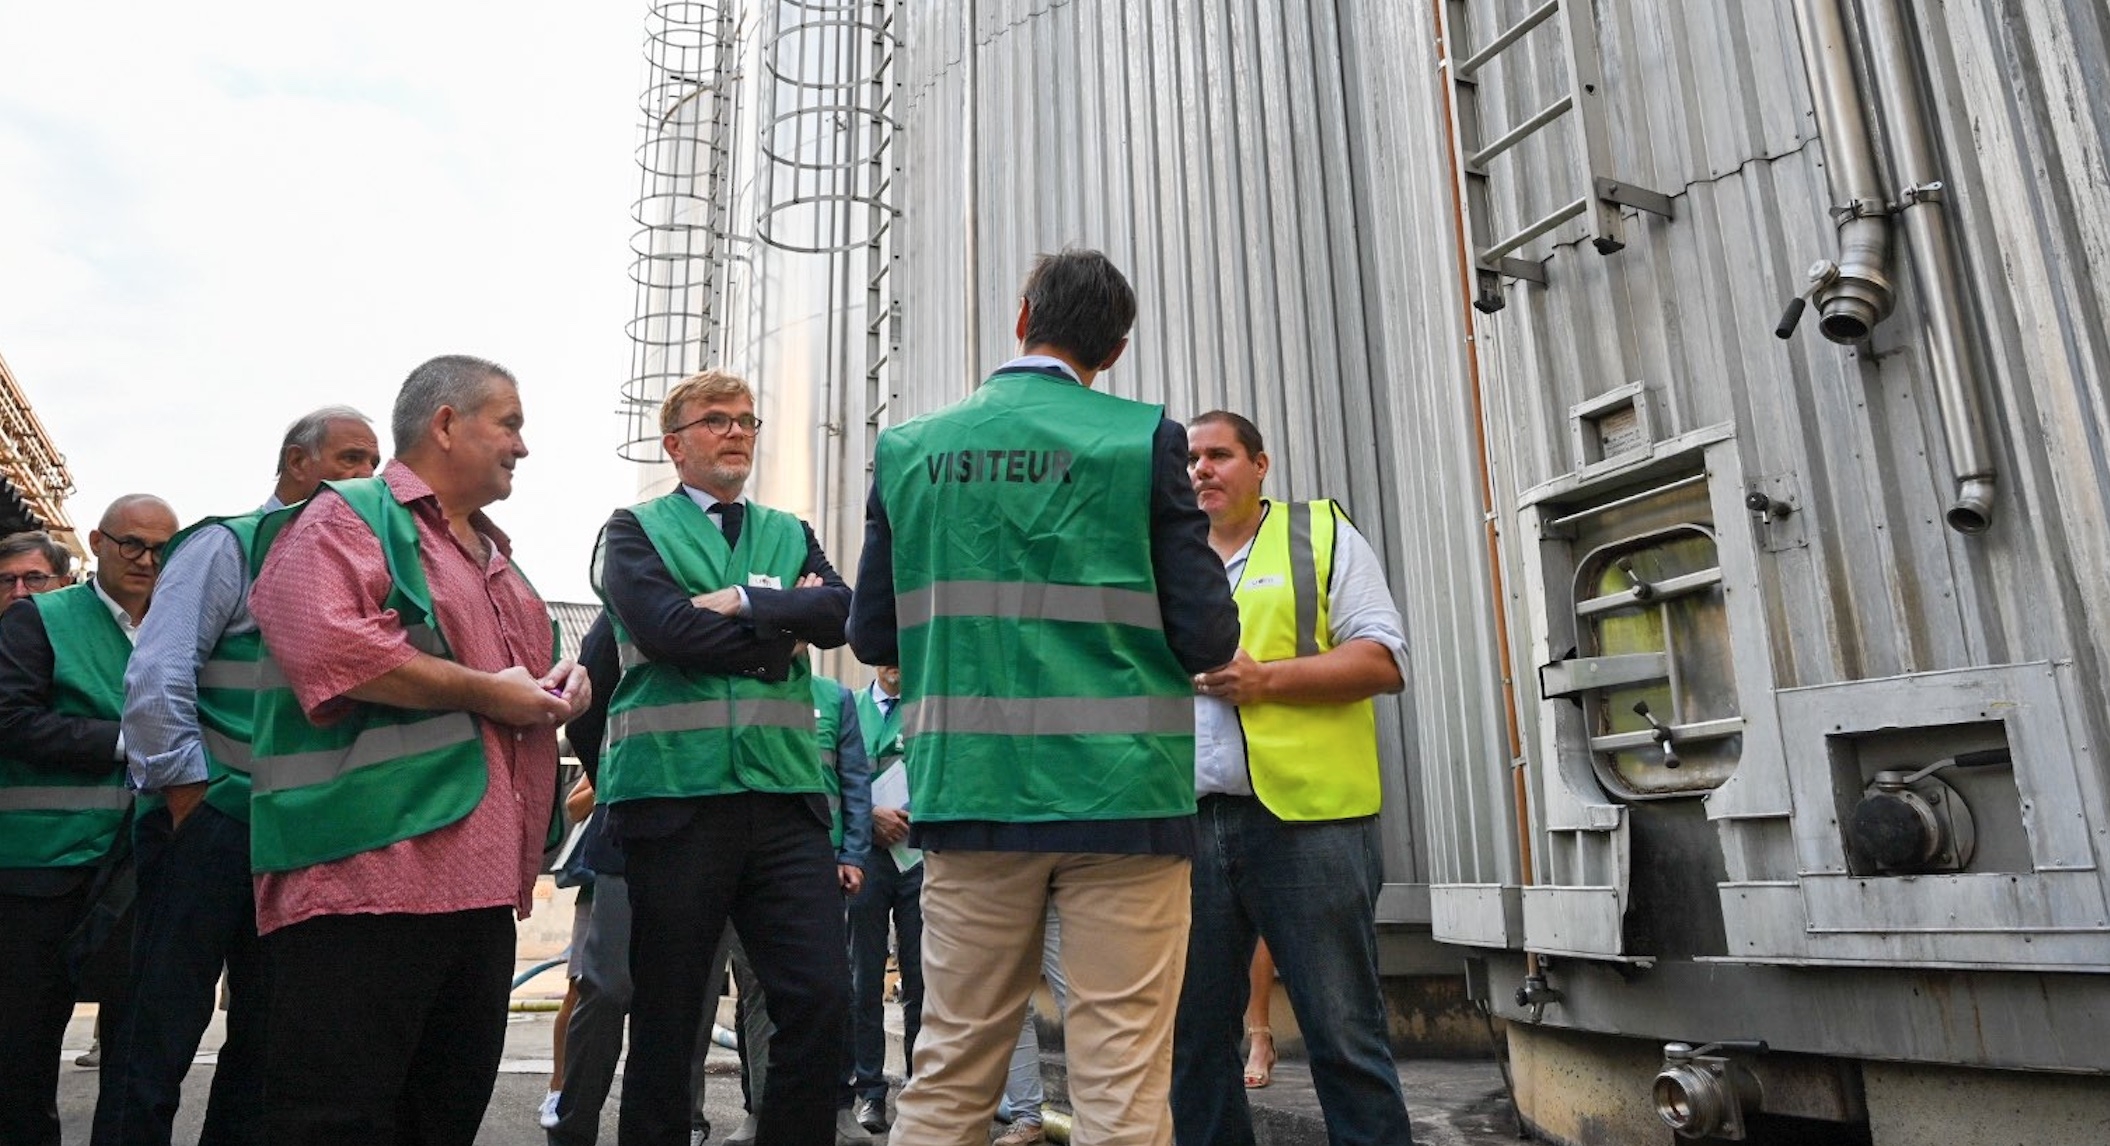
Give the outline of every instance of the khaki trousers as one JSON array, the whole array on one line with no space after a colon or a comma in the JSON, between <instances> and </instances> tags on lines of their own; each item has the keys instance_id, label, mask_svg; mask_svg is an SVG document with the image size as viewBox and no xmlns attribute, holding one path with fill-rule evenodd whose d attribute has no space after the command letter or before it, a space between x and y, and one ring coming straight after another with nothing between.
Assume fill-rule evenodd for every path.
<instances>
[{"instance_id":1,"label":"khaki trousers","mask_svg":"<svg viewBox=\"0 0 2110 1146\"><path fill-rule=\"evenodd\" d=\"M898 1146L985 1146L1029 996L1039 976L1046 907L1052 902L1062 933L1061 965L1070 985L1064 1025L1075 1140L1098 1146L1168 1146L1172 1139L1168 1102L1174 1020L1182 983L1191 907L1188 859L1164 856L951 851L927 853L923 893L925 998L912 1078L899 1099L890 1141Z\"/></svg>"}]
</instances>

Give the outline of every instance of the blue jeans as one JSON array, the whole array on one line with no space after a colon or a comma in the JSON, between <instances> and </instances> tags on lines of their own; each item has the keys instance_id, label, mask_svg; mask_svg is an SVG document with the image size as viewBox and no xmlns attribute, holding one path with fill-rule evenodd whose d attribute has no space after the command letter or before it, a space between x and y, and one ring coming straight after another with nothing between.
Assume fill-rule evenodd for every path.
<instances>
[{"instance_id":1,"label":"blue jeans","mask_svg":"<svg viewBox=\"0 0 2110 1146\"><path fill-rule=\"evenodd\" d=\"M890 917L898 945L900 996L904 1020L904 1058L912 1075L915 1046L920 1027L923 992L921 954L923 924L921 909L922 865L901 873L887 849L874 845L865 863L865 883L848 907L849 949L852 988L853 1068L851 1083L857 1095L882 1101L886 1098L884 1007L885 975Z\"/></svg>"},{"instance_id":2,"label":"blue jeans","mask_svg":"<svg viewBox=\"0 0 2110 1146\"><path fill-rule=\"evenodd\" d=\"M1412 1146L1411 1130L1389 1046L1377 967L1374 910L1382 879L1376 818L1323 823L1291 823L1280 820L1253 797L1210 795L1201 799L1192 885L1193 920L1175 1036L1171 1103L1179 1146L1253 1146L1254 1133L1243 1083L1239 1043L1256 935L1267 940L1303 1035L1330 1142L1337 1146Z\"/></svg>"},{"instance_id":3,"label":"blue jeans","mask_svg":"<svg viewBox=\"0 0 2110 1146\"><path fill-rule=\"evenodd\" d=\"M93 1146L168 1146L184 1080L212 1015L223 964L228 974L229 1006L226 1039L220 1050L200 1139L201 1146L249 1146L262 1141L265 1010L271 987L263 946L256 932L248 824L201 802L177 829L164 806L140 816L135 836L138 886L130 1000L104 1038L108 1063L94 1117Z\"/></svg>"}]
</instances>

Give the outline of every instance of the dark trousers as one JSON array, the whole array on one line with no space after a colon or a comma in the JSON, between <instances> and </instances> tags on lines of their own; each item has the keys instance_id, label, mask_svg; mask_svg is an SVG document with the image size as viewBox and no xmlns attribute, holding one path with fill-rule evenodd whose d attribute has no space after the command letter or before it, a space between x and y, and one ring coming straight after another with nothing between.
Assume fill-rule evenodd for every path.
<instances>
[{"instance_id":1,"label":"dark trousers","mask_svg":"<svg viewBox=\"0 0 2110 1146\"><path fill-rule=\"evenodd\" d=\"M87 890L84 884L61 896L39 897L0 893L0 1146L57 1146L61 1136L56 1101L61 1046L74 1004L74 986L65 961L66 940L86 910Z\"/></svg>"},{"instance_id":2,"label":"dark trousers","mask_svg":"<svg viewBox=\"0 0 2110 1146\"><path fill-rule=\"evenodd\" d=\"M226 1040L219 1054L199 1146L255 1146L262 1142L264 1043L269 981L262 945L256 933L248 825L203 803L176 829L165 806L139 817L136 831L137 893L129 1004L105 1039L106 1067L95 1115L92 1146L169 1146L183 1081L214 1010L221 967L227 968L230 994Z\"/></svg>"},{"instance_id":3,"label":"dark trousers","mask_svg":"<svg viewBox=\"0 0 2110 1146\"><path fill-rule=\"evenodd\" d=\"M619 1126L621 1146L686 1146L689 1127L688 1072L706 989L705 972L729 918L738 931L768 996L768 1010L778 1029L769 1056L770 1078L759 1114L758 1146L826 1146L831 1145L848 987L841 893L827 828L804 796L742 793L685 800L692 813L681 825L653 838L625 840L626 868L633 911L631 961L634 988L630 1047Z\"/></svg>"},{"instance_id":4,"label":"dark trousers","mask_svg":"<svg viewBox=\"0 0 2110 1146\"><path fill-rule=\"evenodd\" d=\"M920 1027L923 991L921 961L922 925L921 905L922 865L900 872L888 850L875 844L865 865L865 883L849 905L848 921L852 992L853 1087L859 1096L884 1100L886 1094L884 1009L885 977L890 919L898 947L901 1004L903 1009L905 1061L912 1066L915 1046Z\"/></svg>"},{"instance_id":5,"label":"dark trousers","mask_svg":"<svg viewBox=\"0 0 2110 1146\"><path fill-rule=\"evenodd\" d=\"M268 1034L266 1136L271 1146L472 1146L490 1100L503 1051L515 942L512 908L494 907L454 913L322 916L283 928L265 937L272 970Z\"/></svg>"},{"instance_id":6,"label":"dark trousers","mask_svg":"<svg viewBox=\"0 0 2110 1146\"><path fill-rule=\"evenodd\" d=\"M564 1065L556 1126L547 1132L548 1146L596 1146L602 1110L618 1069L633 992L629 963L631 916L627 881L620 875L602 873L595 877L589 921L582 934L576 935L569 965L577 995L566 1027ZM705 1069L719 986L724 980L729 950L722 942L708 972L697 1041L690 1064L691 1130L709 1131L710 1123L704 1109L706 1077Z\"/></svg>"},{"instance_id":7,"label":"dark trousers","mask_svg":"<svg viewBox=\"0 0 2110 1146\"><path fill-rule=\"evenodd\" d=\"M1330 1141L1337 1146L1413 1146L1413 1138L1389 1043L1378 969L1374 913L1383 875L1375 818L1317 823L1286 823L1251 796L1208 795L1198 803L1198 849L1191 875L1192 920L1174 1040L1170 1104L1178 1146L1251 1146L1256 1141L1237 1047L1257 936L1266 940L1304 1038L1313 1082Z\"/></svg>"}]
</instances>

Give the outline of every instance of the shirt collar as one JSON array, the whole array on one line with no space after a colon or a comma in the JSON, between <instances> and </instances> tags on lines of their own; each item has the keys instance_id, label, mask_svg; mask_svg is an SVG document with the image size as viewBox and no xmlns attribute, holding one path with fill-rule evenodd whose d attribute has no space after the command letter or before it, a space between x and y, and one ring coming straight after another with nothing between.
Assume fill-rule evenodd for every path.
<instances>
[{"instance_id":1,"label":"shirt collar","mask_svg":"<svg viewBox=\"0 0 2110 1146\"><path fill-rule=\"evenodd\" d=\"M723 500L703 490L683 483L680 487L685 494L701 508L708 512L721 504ZM745 505L749 501L744 490L734 499L735 503Z\"/></svg>"},{"instance_id":2,"label":"shirt collar","mask_svg":"<svg viewBox=\"0 0 2110 1146\"><path fill-rule=\"evenodd\" d=\"M128 639L136 643L138 631L138 627L132 620L128 612L107 593L97 578L91 577L90 581L97 596L110 611L114 619Z\"/></svg>"},{"instance_id":3,"label":"shirt collar","mask_svg":"<svg viewBox=\"0 0 2110 1146\"><path fill-rule=\"evenodd\" d=\"M1025 355L1008 361L998 368L998 373L1015 370L1056 370L1071 380L1081 385L1082 381L1074 367L1058 358L1045 355Z\"/></svg>"},{"instance_id":4,"label":"shirt collar","mask_svg":"<svg viewBox=\"0 0 2110 1146\"><path fill-rule=\"evenodd\" d=\"M898 697L885 692L876 680L868 686L868 690L875 703L884 703L888 701L898 701Z\"/></svg>"},{"instance_id":5,"label":"shirt collar","mask_svg":"<svg viewBox=\"0 0 2110 1146\"><path fill-rule=\"evenodd\" d=\"M399 459L390 459L379 475L397 501L440 522L444 531L444 518L435 493L423 477ZM509 536L495 525L481 509L471 515L470 521L475 530L489 539L498 552L510 559L511 548Z\"/></svg>"}]
</instances>

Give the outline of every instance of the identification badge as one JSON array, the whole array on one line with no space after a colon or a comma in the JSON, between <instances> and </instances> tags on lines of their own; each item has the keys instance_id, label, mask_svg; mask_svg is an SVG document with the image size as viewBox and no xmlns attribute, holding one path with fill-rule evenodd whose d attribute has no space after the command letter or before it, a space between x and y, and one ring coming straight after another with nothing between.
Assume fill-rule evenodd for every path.
<instances>
[{"instance_id":1,"label":"identification badge","mask_svg":"<svg viewBox=\"0 0 2110 1146\"><path fill-rule=\"evenodd\" d=\"M747 586L778 590L782 588L781 580L777 577L765 574L755 573L750 575Z\"/></svg>"}]
</instances>

